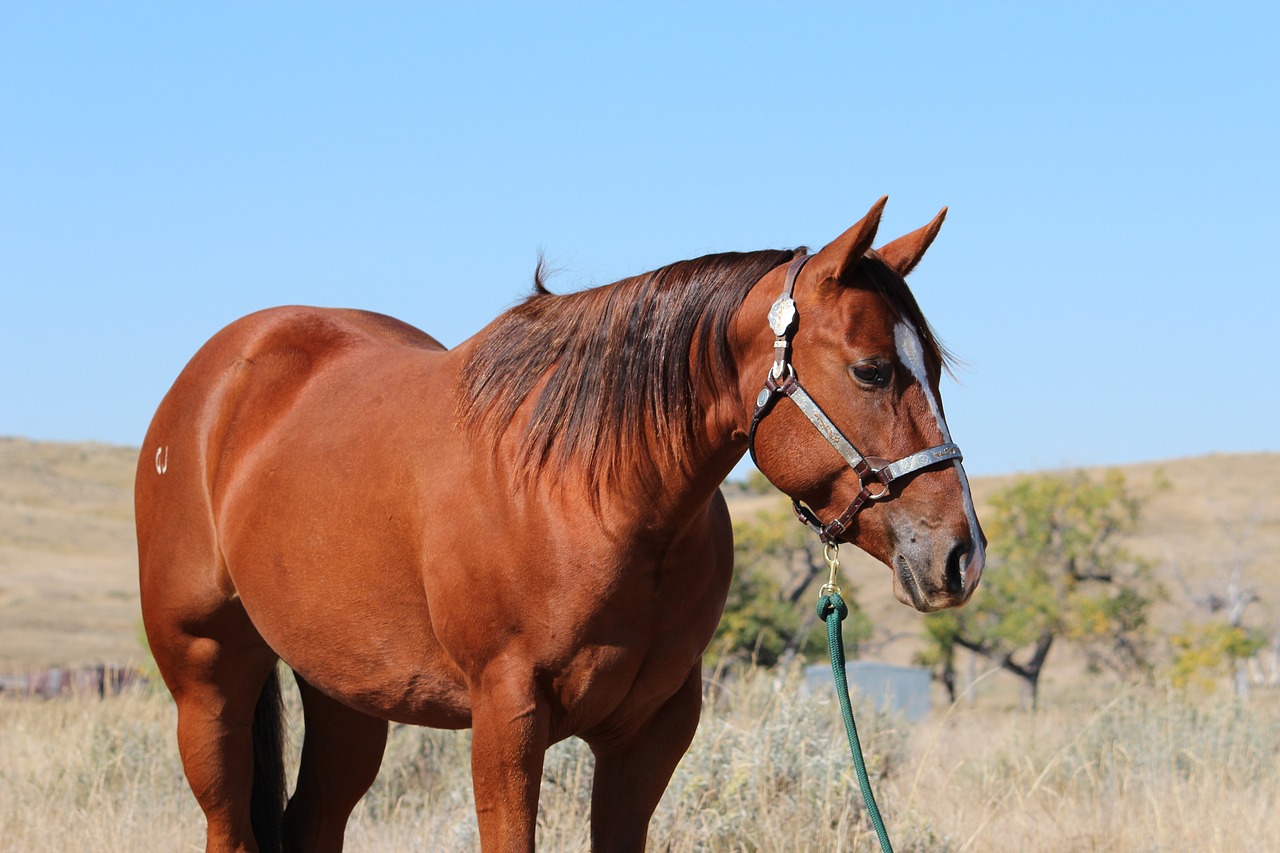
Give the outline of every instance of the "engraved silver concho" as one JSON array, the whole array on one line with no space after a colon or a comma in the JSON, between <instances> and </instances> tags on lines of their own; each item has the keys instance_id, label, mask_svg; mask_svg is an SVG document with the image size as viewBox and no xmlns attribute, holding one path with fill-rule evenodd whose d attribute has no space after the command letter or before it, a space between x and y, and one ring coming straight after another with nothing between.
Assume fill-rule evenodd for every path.
<instances>
[{"instance_id":1,"label":"engraved silver concho","mask_svg":"<svg viewBox=\"0 0 1280 853\"><path fill-rule=\"evenodd\" d=\"M768 322L776 336L783 337L794 324L796 316L796 307L794 302L789 296L781 295L773 304L768 313Z\"/></svg>"}]
</instances>

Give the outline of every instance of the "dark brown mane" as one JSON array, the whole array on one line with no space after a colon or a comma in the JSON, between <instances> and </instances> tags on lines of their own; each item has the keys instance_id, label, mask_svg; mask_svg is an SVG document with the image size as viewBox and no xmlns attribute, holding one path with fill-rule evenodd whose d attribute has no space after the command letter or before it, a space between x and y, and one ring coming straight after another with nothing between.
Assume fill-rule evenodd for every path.
<instances>
[{"instance_id":1,"label":"dark brown mane","mask_svg":"<svg viewBox=\"0 0 1280 853\"><path fill-rule=\"evenodd\" d=\"M460 421L481 433L481 439L497 443L519 408L539 385L520 460L528 474L572 459L602 483L628 472L626 452L639 453L647 472L660 459L688 460L695 445L703 394L736 381L727 339L729 325L751 287L770 270L792 259L796 251L765 250L749 253L725 253L684 261L602 287L563 295L550 294L543 285L540 264L534 294L499 318L464 366L459 382Z\"/></svg>"},{"instance_id":2,"label":"dark brown mane","mask_svg":"<svg viewBox=\"0 0 1280 853\"><path fill-rule=\"evenodd\" d=\"M863 258L858 267L875 291L883 297L898 319L905 320L916 329L926 356L933 368L951 373L956 360L952 353L941 343L925 317L905 280L875 251L870 251Z\"/></svg>"}]
</instances>

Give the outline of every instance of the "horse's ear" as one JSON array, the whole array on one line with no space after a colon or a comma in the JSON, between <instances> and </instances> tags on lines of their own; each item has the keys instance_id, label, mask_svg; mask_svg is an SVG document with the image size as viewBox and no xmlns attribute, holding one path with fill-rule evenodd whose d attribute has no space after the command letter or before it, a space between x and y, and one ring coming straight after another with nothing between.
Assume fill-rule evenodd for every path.
<instances>
[{"instance_id":1,"label":"horse's ear","mask_svg":"<svg viewBox=\"0 0 1280 853\"><path fill-rule=\"evenodd\" d=\"M944 206L933 220L925 226L888 243L877 250L879 255L901 276L905 278L916 266L935 238L946 216L948 208Z\"/></svg>"},{"instance_id":2,"label":"horse's ear","mask_svg":"<svg viewBox=\"0 0 1280 853\"><path fill-rule=\"evenodd\" d=\"M807 267L816 272L820 281L829 279L839 281L864 255L871 248L888 196L883 196L876 202L865 216L815 255Z\"/></svg>"}]
</instances>

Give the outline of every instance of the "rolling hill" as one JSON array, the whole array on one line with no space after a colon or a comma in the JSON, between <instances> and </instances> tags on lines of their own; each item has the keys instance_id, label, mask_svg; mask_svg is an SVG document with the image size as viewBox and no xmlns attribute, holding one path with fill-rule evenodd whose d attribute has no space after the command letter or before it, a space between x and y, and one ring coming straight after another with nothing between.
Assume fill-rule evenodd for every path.
<instances>
[{"instance_id":1,"label":"rolling hill","mask_svg":"<svg viewBox=\"0 0 1280 853\"><path fill-rule=\"evenodd\" d=\"M132 518L132 483L136 449L96 444L69 444L0 437L0 672L45 666L134 661L142 658ZM1159 617L1170 622L1184 618L1187 592L1199 595L1212 589L1232 560L1245 560L1247 577L1262 597L1252 610L1254 619L1274 626L1280 613L1280 573L1275 555L1280 549L1280 453L1217 455L1122 467L1132 485L1144 487L1158 468L1170 486L1154 494L1131 545L1154 561L1171 597ZM910 659L919 617L892 598L887 568L857 552L844 558L844 576L851 581L863 606L884 634L904 637L885 646L883 656L900 663ZM987 496L1013 481L1013 477L978 478L972 486L980 507ZM740 497L730 500L735 516L752 512L776 498Z\"/></svg>"}]
</instances>

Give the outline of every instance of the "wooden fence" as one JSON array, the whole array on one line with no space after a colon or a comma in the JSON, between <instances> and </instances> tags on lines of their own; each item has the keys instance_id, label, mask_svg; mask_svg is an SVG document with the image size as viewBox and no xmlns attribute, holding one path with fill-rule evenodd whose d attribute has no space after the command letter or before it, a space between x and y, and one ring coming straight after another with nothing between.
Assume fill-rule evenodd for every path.
<instances>
[{"instance_id":1,"label":"wooden fence","mask_svg":"<svg viewBox=\"0 0 1280 853\"><path fill-rule=\"evenodd\" d=\"M147 679L141 671L133 667L116 664L100 664L76 669L64 668L53 668L14 675L0 675L0 696L22 696L52 698L71 694L82 695L115 696L128 688L146 683Z\"/></svg>"}]
</instances>

